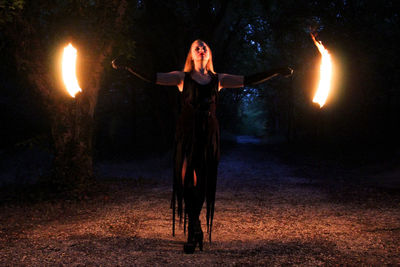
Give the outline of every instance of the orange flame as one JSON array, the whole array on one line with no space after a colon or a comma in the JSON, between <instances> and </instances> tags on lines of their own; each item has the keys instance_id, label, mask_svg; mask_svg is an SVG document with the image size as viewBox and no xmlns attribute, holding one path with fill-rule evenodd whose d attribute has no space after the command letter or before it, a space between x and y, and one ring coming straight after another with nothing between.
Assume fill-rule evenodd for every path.
<instances>
[{"instance_id":1,"label":"orange flame","mask_svg":"<svg viewBox=\"0 0 400 267\"><path fill-rule=\"evenodd\" d=\"M83 91L82 90L79 85L78 82L76 75L76 66L77 50L73 47L71 43L65 47L64 50L62 61L62 74L64 83L69 94L73 97L79 92Z\"/></svg>"},{"instance_id":2,"label":"orange flame","mask_svg":"<svg viewBox=\"0 0 400 267\"><path fill-rule=\"evenodd\" d=\"M314 36L311 33L311 36L314 42L322 56L321 60L320 71L320 79L319 83L318 88L313 99L314 104L315 103L319 103L321 109L323 105L324 105L329 94L330 88L331 88L332 68L332 63L331 56L328 51L322 44L321 42L316 40Z\"/></svg>"}]
</instances>

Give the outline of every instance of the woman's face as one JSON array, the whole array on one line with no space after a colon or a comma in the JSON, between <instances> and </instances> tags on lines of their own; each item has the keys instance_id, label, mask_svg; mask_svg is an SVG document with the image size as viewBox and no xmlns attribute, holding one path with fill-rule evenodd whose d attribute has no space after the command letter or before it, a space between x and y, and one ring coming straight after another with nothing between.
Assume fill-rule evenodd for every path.
<instances>
[{"instance_id":1,"label":"woman's face","mask_svg":"<svg viewBox=\"0 0 400 267\"><path fill-rule=\"evenodd\" d=\"M195 42L192 46L191 51L192 55L192 59L195 61L208 61L210 56L210 54L208 46L203 42Z\"/></svg>"}]
</instances>

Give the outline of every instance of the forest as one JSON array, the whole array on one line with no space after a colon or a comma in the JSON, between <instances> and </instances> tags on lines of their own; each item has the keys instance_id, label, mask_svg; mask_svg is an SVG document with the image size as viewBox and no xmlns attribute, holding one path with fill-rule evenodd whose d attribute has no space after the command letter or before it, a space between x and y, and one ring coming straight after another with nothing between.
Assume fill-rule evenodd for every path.
<instances>
[{"instance_id":1,"label":"forest","mask_svg":"<svg viewBox=\"0 0 400 267\"><path fill-rule=\"evenodd\" d=\"M151 73L182 70L191 44L195 39L201 39L211 47L215 72L242 75L248 75L274 68L287 66L295 70L291 77L276 77L262 84L237 88L225 88L220 91L217 113L221 131L222 157L238 146L237 142L241 137L257 140L257 144L248 148L258 150L267 147L285 158L312 156L316 162L320 159L338 160L342 164L385 166L398 161L400 154L400 61L397 41L400 36L399 18L400 2L391 0L374 1L360 0L248 0L187 0L183 1L169 0L93 0L89 1L71 0L0 0L0 50L2 62L0 66L0 115L2 127L0 142L0 203L45 201L62 196L69 199L88 199L94 188L98 189L103 164L166 160L172 164L172 158L176 123L181 109L181 94L175 86L162 86L144 82L128 72L112 69L111 60L123 54L139 71ZM319 68L321 56L310 35L314 35L332 55L333 73L330 95L322 108L312 101L320 77ZM71 42L77 50L77 77L82 91L74 99L66 91L60 70L62 49ZM134 183L148 185L142 176ZM321 260L326 263L342 263L338 260L332 262ZM398 197L398 188L392 192ZM361 261L365 264L378 262ZM349 258L349 263L358 263ZM150 164L148 168L159 168ZM249 150L242 153L248 156Z\"/></svg>"},{"instance_id":2,"label":"forest","mask_svg":"<svg viewBox=\"0 0 400 267\"><path fill-rule=\"evenodd\" d=\"M222 137L228 140L236 135L250 135L288 142L292 144L304 144L349 150L376 151L392 155L398 153L399 117L399 93L397 39L399 34L397 5L395 1L304 1L300 4L296 1L147 1L120 2L119 6L112 1L1 1L1 50L3 62L1 69L2 134L1 145L3 152L34 144L48 147L54 153L56 165L58 156L64 161L68 139L72 113L78 112L81 144L80 157L86 157L85 171L92 162L91 158L116 158L164 152L172 149L176 119L179 112L179 91L174 88L148 85L126 73L117 72L111 68L110 62L116 55L125 54L142 71L165 72L182 69L189 46L194 39L201 39L209 43L213 53L216 72L245 75L279 66L291 66L295 74L289 79L277 79L253 88L229 89L221 91L218 113L221 124ZM77 111L71 110L74 102L63 90L58 65L60 49L68 42L75 43L82 58L78 74L83 92ZM333 88L327 104L321 109L311 101L318 81L320 56L310 37L310 33L315 34L333 56L334 66Z\"/></svg>"}]
</instances>

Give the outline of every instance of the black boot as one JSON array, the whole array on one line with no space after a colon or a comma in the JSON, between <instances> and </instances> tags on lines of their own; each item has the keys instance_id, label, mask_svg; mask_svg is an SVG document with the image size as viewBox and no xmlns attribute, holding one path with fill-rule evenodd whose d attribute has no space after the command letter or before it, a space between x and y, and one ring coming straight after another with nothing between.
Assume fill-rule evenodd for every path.
<instances>
[{"instance_id":1,"label":"black boot","mask_svg":"<svg viewBox=\"0 0 400 267\"><path fill-rule=\"evenodd\" d=\"M188 239L187 243L184 244L184 252L187 254L193 254L197 245L198 244L199 244L199 248L201 252L203 249L203 232L201 228L201 223L198 219L193 222L193 221L189 219L188 232Z\"/></svg>"}]
</instances>

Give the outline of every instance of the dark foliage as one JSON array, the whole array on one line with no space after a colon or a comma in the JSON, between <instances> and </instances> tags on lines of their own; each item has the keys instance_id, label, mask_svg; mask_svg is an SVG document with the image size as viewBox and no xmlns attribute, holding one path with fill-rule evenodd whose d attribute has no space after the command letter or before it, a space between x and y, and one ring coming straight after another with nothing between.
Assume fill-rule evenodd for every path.
<instances>
[{"instance_id":1,"label":"dark foliage","mask_svg":"<svg viewBox=\"0 0 400 267\"><path fill-rule=\"evenodd\" d=\"M74 9L75 1L60 1L56 3L45 1L33 4L28 1L0 1L0 14L7 14L1 18L0 48L3 63L0 68L1 86L1 116L3 125L1 150L38 135L49 136L49 129L53 127L50 105L54 99L49 89L55 85L46 83L53 73L49 69L48 58L52 57L56 48L67 37L78 31L74 38L96 58L96 70L85 64L85 74L97 72L90 82L93 95L89 99L93 113L93 124L86 133L94 137L94 151L88 154L104 158L142 157L146 154L163 152L171 149L175 130L175 122L180 107L178 90L173 87L152 86L123 73L111 69L108 63L112 57L124 53L144 72L181 70L191 42L199 37L208 43L213 51L214 65L217 72L245 75L279 66L292 66L296 72L291 79L276 78L255 88L237 89L223 89L218 110L223 137L232 134L250 134L284 138L292 143L303 143L345 149L361 148L365 151L375 148L386 153L395 153L399 150L400 118L399 57L396 41L400 35L398 5L396 1L337 0L301 1L230 1L222 0L194 1L176 1L144 0L133 2L127 8L122 27L117 34L107 19L113 11L112 4L104 5L99 1L82 2L80 9ZM319 54L310 37L310 31L330 50L335 62L334 92L321 110L311 102L318 76ZM46 45L42 52L38 50L38 44ZM101 52L107 47L109 53L105 57Z\"/></svg>"}]
</instances>

